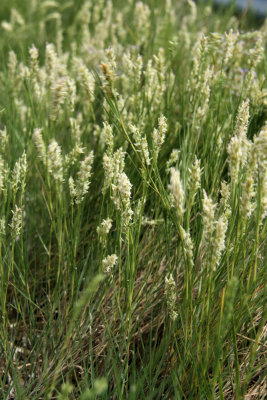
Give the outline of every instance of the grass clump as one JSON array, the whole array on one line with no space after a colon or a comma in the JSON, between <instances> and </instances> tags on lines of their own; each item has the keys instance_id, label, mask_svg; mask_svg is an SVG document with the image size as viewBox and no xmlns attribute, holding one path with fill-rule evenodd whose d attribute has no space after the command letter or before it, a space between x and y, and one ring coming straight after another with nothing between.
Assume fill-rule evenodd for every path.
<instances>
[{"instance_id":1,"label":"grass clump","mask_svg":"<svg viewBox=\"0 0 267 400\"><path fill-rule=\"evenodd\" d=\"M266 388L265 374L266 362L266 237L267 181L266 63L267 23L254 30L246 24L246 18L214 12L211 6L191 1L45 1L29 0L9 2L2 0L0 6L1 28L0 49L2 56L0 68L0 272L0 346L1 399L160 399L263 399Z\"/></svg>"}]
</instances>

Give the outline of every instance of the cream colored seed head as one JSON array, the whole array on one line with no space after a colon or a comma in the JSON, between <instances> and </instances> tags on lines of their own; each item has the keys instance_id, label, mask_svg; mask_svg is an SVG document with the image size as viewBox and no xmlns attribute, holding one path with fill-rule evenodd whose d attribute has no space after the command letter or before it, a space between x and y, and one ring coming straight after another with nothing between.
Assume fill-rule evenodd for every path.
<instances>
[{"instance_id":1,"label":"cream colored seed head","mask_svg":"<svg viewBox=\"0 0 267 400\"><path fill-rule=\"evenodd\" d=\"M229 185L224 181L222 181L221 184L221 195L225 202L228 202L230 195Z\"/></svg>"},{"instance_id":2,"label":"cream colored seed head","mask_svg":"<svg viewBox=\"0 0 267 400\"><path fill-rule=\"evenodd\" d=\"M78 80L82 83L83 89L87 97L90 101L94 101L95 80L92 74L88 69L81 59L75 57L74 62L74 69L75 69L78 76Z\"/></svg>"},{"instance_id":3,"label":"cream colored seed head","mask_svg":"<svg viewBox=\"0 0 267 400\"><path fill-rule=\"evenodd\" d=\"M82 155L84 153L85 149L78 144L80 143L76 143L74 147L69 153L65 155L64 162L64 168L67 169L72 165L74 165L79 159L81 154Z\"/></svg>"},{"instance_id":4,"label":"cream colored seed head","mask_svg":"<svg viewBox=\"0 0 267 400\"><path fill-rule=\"evenodd\" d=\"M12 25L14 26L18 24L19 25L23 26L25 23L24 19L21 14L20 14L16 8L11 8L11 13L10 20Z\"/></svg>"},{"instance_id":5,"label":"cream colored seed head","mask_svg":"<svg viewBox=\"0 0 267 400\"><path fill-rule=\"evenodd\" d=\"M12 191L16 194L20 180L20 171L21 167L20 164L20 160L18 160L15 164L12 172L12 176L11 185Z\"/></svg>"},{"instance_id":6,"label":"cream colored seed head","mask_svg":"<svg viewBox=\"0 0 267 400\"><path fill-rule=\"evenodd\" d=\"M162 115L161 115L158 120L158 129L154 128L152 135L153 142L153 146L154 156L157 161L159 151L163 143L164 143L167 130L167 118Z\"/></svg>"},{"instance_id":7,"label":"cream colored seed head","mask_svg":"<svg viewBox=\"0 0 267 400\"><path fill-rule=\"evenodd\" d=\"M71 200L71 204L74 204L74 200L76 196L76 189L74 181L72 177L70 177L68 182L69 184L69 188Z\"/></svg>"},{"instance_id":8,"label":"cream colored seed head","mask_svg":"<svg viewBox=\"0 0 267 400\"><path fill-rule=\"evenodd\" d=\"M171 168L170 172L171 172L170 184L168 186L173 198L174 204L177 210L178 216L181 217L183 216L185 210L184 209L184 191L180 176L180 172L179 170L175 170L175 168Z\"/></svg>"},{"instance_id":9,"label":"cream colored seed head","mask_svg":"<svg viewBox=\"0 0 267 400\"><path fill-rule=\"evenodd\" d=\"M130 76L133 76L134 74L134 70L135 66L133 61L131 57L131 55L129 51L123 53L122 58L123 63L127 72Z\"/></svg>"},{"instance_id":10,"label":"cream colored seed head","mask_svg":"<svg viewBox=\"0 0 267 400\"><path fill-rule=\"evenodd\" d=\"M110 156L106 153L104 153L103 158L104 177L104 181L103 190L104 193L107 189L112 183L114 175L114 160L112 156Z\"/></svg>"},{"instance_id":11,"label":"cream colored seed head","mask_svg":"<svg viewBox=\"0 0 267 400\"><path fill-rule=\"evenodd\" d=\"M56 53L54 44L48 43L46 44L45 63L45 70L49 81L52 81L54 78L55 71L57 66L57 55Z\"/></svg>"},{"instance_id":12,"label":"cream colored seed head","mask_svg":"<svg viewBox=\"0 0 267 400\"><path fill-rule=\"evenodd\" d=\"M192 0L187 0L188 4L190 8L190 22L193 23L195 22L197 15L197 8L196 3Z\"/></svg>"},{"instance_id":13,"label":"cream colored seed head","mask_svg":"<svg viewBox=\"0 0 267 400\"><path fill-rule=\"evenodd\" d=\"M267 214L267 122L261 130L258 136L254 140L254 146L257 159L259 179L260 193L260 220L263 221Z\"/></svg>"},{"instance_id":14,"label":"cream colored seed head","mask_svg":"<svg viewBox=\"0 0 267 400\"><path fill-rule=\"evenodd\" d=\"M29 51L30 55L30 68L31 74L32 76L36 76L38 74L39 70L39 62L38 64L39 54L37 49L33 44Z\"/></svg>"},{"instance_id":15,"label":"cream colored seed head","mask_svg":"<svg viewBox=\"0 0 267 400\"><path fill-rule=\"evenodd\" d=\"M267 168L267 121L264 126L261 130L259 134L254 140L254 144L257 156L257 160L259 168L259 172L260 176L264 176L266 172Z\"/></svg>"},{"instance_id":16,"label":"cream colored seed head","mask_svg":"<svg viewBox=\"0 0 267 400\"><path fill-rule=\"evenodd\" d=\"M169 159L166 164L166 172L170 172L170 167L174 165L178 160L179 155L180 151L177 149L173 149L170 155Z\"/></svg>"},{"instance_id":17,"label":"cream colored seed head","mask_svg":"<svg viewBox=\"0 0 267 400\"><path fill-rule=\"evenodd\" d=\"M249 61L250 67L251 69L255 69L262 59L265 51L264 46L262 33L260 31L256 32L256 37L253 39L256 40L256 44L255 47L249 50L250 56Z\"/></svg>"},{"instance_id":18,"label":"cream colored seed head","mask_svg":"<svg viewBox=\"0 0 267 400\"><path fill-rule=\"evenodd\" d=\"M115 71L117 66L116 63L116 59L114 51L115 50L111 47L109 47L105 52L108 59L111 67L113 71Z\"/></svg>"},{"instance_id":19,"label":"cream colored seed head","mask_svg":"<svg viewBox=\"0 0 267 400\"><path fill-rule=\"evenodd\" d=\"M241 138L243 142L246 138L247 131L250 114L249 113L249 99L246 99L248 100L242 102L239 108L235 127L235 135L240 138Z\"/></svg>"},{"instance_id":20,"label":"cream colored seed head","mask_svg":"<svg viewBox=\"0 0 267 400\"><path fill-rule=\"evenodd\" d=\"M5 153L6 147L8 142L8 138L6 128L5 126L3 129L0 129L0 151L3 153Z\"/></svg>"},{"instance_id":21,"label":"cream colored seed head","mask_svg":"<svg viewBox=\"0 0 267 400\"><path fill-rule=\"evenodd\" d=\"M5 229L6 224L5 217L2 217L0 220L0 238L5 235L6 232Z\"/></svg>"},{"instance_id":22,"label":"cream colored seed head","mask_svg":"<svg viewBox=\"0 0 267 400\"><path fill-rule=\"evenodd\" d=\"M124 230L128 229L129 224L132 219L133 212L131 208L130 200L131 196L131 190L132 186L126 174L123 172L118 174L117 179L117 183L111 185L112 189L112 197L114 204L117 209L122 211L122 215L123 225Z\"/></svg>"},{"instance_id":23,"label":"cream colored seed head","mask_svg":"<svg viewBox=\"0 0 267 400\"><path fill-rule=\"evenodd\" d=\"M241 207L241 213L243 218L245 219L249 218L254 208L254 206L252 203L252 198L253 198L255 194L254 189L254 180L251 174L248 174L245 181L242 185Z\"/></svg>"},{"instance_id":24,"label":"cream colored seed head","mask_svg":"<svg viewBox=\"0 0 267 400\"><path fill-rule=\"evenodd\" d=\"M114 162L114 178L117 179L118 175L123 172L125 164L125 152L123 152L122 148L119 148L114 154L113 158Z\"/></svg>"},{"instance_id":25,"label":"cream colored seed head","mask_svg":"<svg viewBox=\"0 0 267 400\"><path fill-rule=\"evenodd\" d=\"M193 258L193 244L189 231L185 231L182 226L181 229L181 234L184 246L184 249L188 259L188 261L191 267L193 267L194 263Z\"/></svg>"},{"instance_id":26,"label":"cream colored seed head","mask_svg":"<svg viewBox=\"0 0 267 400\"><path fill-rule=\"evenodd\" d=\"M165 295L167 303L167 305L170 317L173 321L177 318L178 315L176 311L176 305L177 299L176 290L177 290L175 282L171 273L168 279L168 277L165 277Z\"/></svg>"},{"instance_id":27,"label":"cream colored seed head","mask_svg":"<svg viewBox=\"0 0 267 400\"><path fill-rule=\"evenodd\" d=\"M119 174L123 172L124 166L124 160L125 154L122 150L122 148L119 148L113 155L109 155L106 153L104 153L103 160L103 164L105 176L103 190L104 193L108 187L110 187L113 182L115 182L116 184Z\"/></svg>"},{"instance_id":28,"label":"cream colored seed head","mask_svg":"<svg viewBox=\"0 0 267 400\"><path fill-rule=\"evenodd\" d=\"M27 169L27 160L25 150L21 158L16 162L12 172L11 189L12 189L14 194L16 194L16 193L19 188L19 183L23 194L25 189L25 184Z\"/></svg>"},{"instance_id":29,"label":"cream colored seed head","mask_svg":"<svg viewBox=\"0 0 267 400\"><path fill-rule=\"evenodd\" d=\"M136 26L136 30L138 33L138 40L140 44L144 42L149 33L150 21L150 17L151 13L150 9L146 3L145 5L142 1L138 1L135 5L134 14L134 21Z\"/></svg>"},{"instance_id":30,"label":"cream colored seed head","mask_svg":"<svg viewBox=\"0 0 267 400\"><path fill-rule=\"evenodd\" d=\"M164 136L166 134L167 130L167 120L165 116L163 115L161 115L158 120L158 124L161 135L162 136Z\"/></svg>"},{"instance_id":31,"label":"cream colored seed head","mask_svg":"<svg viewBox=\"0 0 267 400\"><path fill-rule=\"evenodd\" d=\"M53 121L57 120L56 119L59 108L60 105L64 104L65 100L67 97L68 93L67 88L66 77L62 77L57 80L57 81L52 88L53 100L51 115L52 122Z\"/></svg>"},{"instance_id":32,"label":"cream colored seed head","mask_svg":"<svg viewBox=\"0 0 267 400\"><path fill-rule=\"evenodd\" d=\"M141 139L141 144L140 144L142 156L143 156L143 160L144 160L147 166L149 166L151 163L149 151L148 146L147 140L145 136L144 135Z\"/></svg>"},{"instance_id":33,"label":"cream colored seed head","mask_svg":"<svg viewBox=\"0 0 267 400\"><path fill-rule=\"evenodd\" d=\"M107 147L108 154L112 154L113 152L114 143L113 130L111 125L106 122L103 122L103 134L105 143Z\"/></svg>"},{"instance_id":34,"label":"cream colored seed head","mask_svg":"<svg viewBox=\"0 0 267 400\"><path fill-rule=\"evenodd\" d=\"M123 172L119 174L118 179L118 188L122 203L126 205L129 201L131 196L131 190L132 186L129 179L125 173Z\"/></svg>"},{"instance_id":35,"label":"cream colored seed head","mask_svg":"<svg viewBox=\"0 0 267 400\"><path fill-rule=\"evenodd\" d=\"M215 217L214 219L216 205L213 202L211 198L207 196L207 195L204 189L203 192L203 203L202 201L203 209L203 214L202 218L203 224L203 235L202 240L204 245L208 246L211 244L215 226Z\"/></svg>"},{"instance_id":36,"label":"cream colored seed head","mask_svg":"<svg viewBox=\"0 0 267 400\"><path fill-rule=\"evenodd\" d=\"M109 232L112 226L112 220L109 218L105 219L104 219L101 223L100 227L97 227L97 232L101 235L108 235Z\"/></svg>"},{"instance_id":37,"label":"cream colored seed head","mask_svg":"<svg viewBox=\"0 0 267 400\"><path fill-rule=\"evenodd\" d=\"M226 66L232 57L234 52L235 45L238 39L238 33L234 33L233 30L234 29L230 29L228 33L225 32L225 36L226 42L225 47L225 51L224 62Z\"/></svg>"},{"instance_id":38,"label":"cream colored seed head","mask_svg":"<svg viewBox=\"0 0 267 400\"><path fill-rule=\"evenodd\" d=\"M47 162L48 166L48 170L54 178L54 179L60 183L63 183L64 179L63 174L63 158L61 152L61 148L58 144L55 139L52 139L48 147L48 157Z\"/></svg>"},{"instance_id":39,"label":"cream colored seed head","mask_svg":"<svg viewBox=\"0 0 267 400\"><path fill-rule=\"evenodd\" d=\"M212 258L211 263L213 271L218 264L220 260L222 251L224 250L225 246L225 236L228 224L228 222L225 217L226 216L222 215L215 224L215 236L213 245Z\"/></svg>"},{"instance_id":40,"label":"cream colored seed head","mask_svg":"<svg viewBox=\"0 0 267 400\"><path fill-rule=\"evenodd\" d=\"M14 212L12 209L13 218L12 216L11 224L9 225L11 229L11 236L13 241L17 239L19 236L21 232L22 224L22 208L18 208L16 204Z\"/></svg>"},{"instance_id":41,"label":"cream colored seed head","mask_svg":"<svg viewBox=\"0 0 267 400\"><path fill-rule=\"evenodd\" d=\"M104 260L103 258L102 264L103 270L105 274L110 274L114 268L114 267L117 263L118 259L118 256L115 254L114 254L107 256Z\"/></svg>"},{"instance_id":42,"label":"cream colored seed head","mask_svg":"<svg viewBox=\"0 0 267 400\"><path fill-rule=\"evenodd\" d=\"M89 155L80 163L80 169L77 175L76 188L76 204L80 204L82 201L89 188L90 182L91 173L94 156L93 151L91 151Z\"/></svg>"},{"instance_id":43,"label":"cream colored seed head","mask_svg":"<svg viewBox=\"0 0 267 400\"><path fill-rule=\"evenodd\" d=\"M138 150L140 151L141 155L142 161L148 165L150 165L150 162L149 153L147 140L145 136L142 136L139 130L135 125L131 124L130 123L129 127L132 133L133 133L134 143Z\"/></svg>"},{"instance_id":44,"label":"cream colored seed head","mask_svg":"<svg viewBox=\"0 0 267 400\"><path fill-rule=\"evenodd\" d=\"M42 135L42 128L36 128L33 133L33 139L37 148L39 157L41 158L44 164L46 164L47 155L46 152L46 147L43 140Z\"/></svg>"},{"instance_id":45,"label":"cream colored seed head","mask_svg":"<svg viewBox=\"0 0 267 400\"><path fill-rule=\"evenodd\" d=\"M231 186L224 181L222 181L221 184L221 191L220 189L221 198L220 203L225 213L226 217L230 217L231 213L231 209L229 205L230 191L229 187Z\"/></svg>"},{"instance_id":46,"label":"cream colored seed head","mask_svg":"<svg viewBox=\"0 0 267 400\"><path fill-rule=\"evenodd\" d=\"M21 181L20 179L21 185L21 190L23 194L25 190L26 179L27 171L28 166L27 159L25 151L24 151L22 156L21 159Z\"/></svg>"},{"instance_id":47,"label":"cream colored seed head","mask_svg":"<svg viewBox=\"0 0 267 400\"><path fill-rule=\"evenodd\" d=\"M189 190L191 194L191 195L193 199L197 191L200 187L201 173L200 162L195 155L195 160L191 168L192 169L189 169L190 174L189 181Z\"/></svg>"},{"instance_id":48,"label":"cream colored seed head","mask_svg":"<svg viewBox=\"0 0 267 400\"><path fill-rule=\"evenodd\" d=\"M11 79L15 79L17 66L18 64L17 57L14 51L12 50L11 50L8 55L8 73L11 78Z\"/></svg>"}]
</instances>

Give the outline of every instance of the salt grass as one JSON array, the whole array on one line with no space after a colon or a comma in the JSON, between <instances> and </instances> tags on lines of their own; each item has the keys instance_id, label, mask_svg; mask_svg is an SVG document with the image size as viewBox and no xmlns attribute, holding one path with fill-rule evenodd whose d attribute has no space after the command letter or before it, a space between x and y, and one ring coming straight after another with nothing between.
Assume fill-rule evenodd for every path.
<instances>
[{"instance_id":1,"label":"salt grass","mask_svg":"<svg viewBox=\"0 0 267 400\"><path fill-rule=\"evenodd\" d=\"M267 387L264 380L266 320L265 316L267 180L265 51L267 43L266 23L254 30L249 14L242 18L212 10L210 5L185 1L127 1L38 2L34 0L14 1L13 8L4 0L0 4L1 26L0 111L0 307L2 322L0 329L0 397L4 399L63 399L112 398L147 399L152 398L199 399L263 398Z\"/></svg>"}]
</instances>

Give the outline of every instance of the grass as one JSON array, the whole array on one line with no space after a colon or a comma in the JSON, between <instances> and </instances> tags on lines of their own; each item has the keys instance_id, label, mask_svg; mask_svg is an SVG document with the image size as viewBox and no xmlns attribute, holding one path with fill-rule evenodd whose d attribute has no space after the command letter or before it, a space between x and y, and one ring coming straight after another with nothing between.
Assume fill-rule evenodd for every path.
<instances>
[{"instance_id":1,"label":"grass","mask_svg":"<svg viewBox=\"0 0 267 400\"><path fill-rule=\"evenodd\" d=\"M266 392L266 236L267 183L266 64L267 27L265 22L260 27L250 14L233 15L234 9L213 9L207 2L175 1L76 1L2 0L0 7L1 32L0 41L0 226L0 387L1 399L208 399L263 399Z\"/></svg>"}]
</instances>

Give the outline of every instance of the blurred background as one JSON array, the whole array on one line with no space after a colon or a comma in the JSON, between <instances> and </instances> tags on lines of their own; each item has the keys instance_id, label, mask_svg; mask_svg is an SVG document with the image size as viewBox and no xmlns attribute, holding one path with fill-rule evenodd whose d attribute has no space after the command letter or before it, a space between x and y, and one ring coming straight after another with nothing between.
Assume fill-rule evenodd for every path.
<instances>
[{"instance_id":1,"label":"blurred background","mask_svg":"<svg viewBox=\"0 0 267 400\"><path fill-rule=\"evenodd\" d=\"M245 9L249 6L249 9L257 14L262 15L262 16L267 15L267 0L238 0L234 1L230 0L215 0L215 3L222 4L231 4L235 3L235 5L239 8Z\"/></svg>"}]
</instances>

